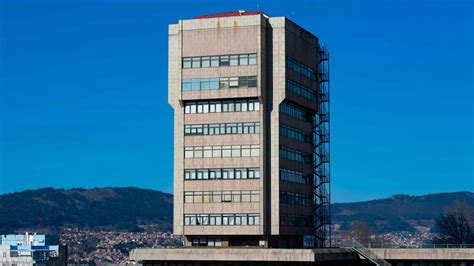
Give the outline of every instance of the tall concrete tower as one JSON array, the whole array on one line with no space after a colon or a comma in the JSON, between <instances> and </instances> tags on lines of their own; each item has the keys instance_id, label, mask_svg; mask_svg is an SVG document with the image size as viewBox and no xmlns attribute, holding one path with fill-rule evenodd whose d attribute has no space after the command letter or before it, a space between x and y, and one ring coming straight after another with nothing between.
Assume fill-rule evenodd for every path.
<instances>
[{"instance_id":1,"label":"tall concrete tower","mask_svg":"<svg viewBox=\"0 0 474 266\"><path fill-rule=\"evenodd\" d=\"M301 248L306 240L318 247L328 246L330 242L329 187L329 101L328 54L315 36L284 17L269 17L261 12L238 11L195 17L169 26L169 102L174 110L174 233L185 235L185 246L252 246Z\"/></svg>"}]
</instances>

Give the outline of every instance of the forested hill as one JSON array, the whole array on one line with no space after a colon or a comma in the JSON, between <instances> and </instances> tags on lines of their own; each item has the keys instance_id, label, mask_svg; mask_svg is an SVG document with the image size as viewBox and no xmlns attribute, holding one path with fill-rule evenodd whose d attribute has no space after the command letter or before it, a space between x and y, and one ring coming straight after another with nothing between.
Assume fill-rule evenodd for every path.
<instances>
[{"instance_id":1,"label":"forested hill","mask_svg":"<svg viewBox=\"0 0 474 266\"><path fill-rule=\"evenodd\" d=\"M157 191L132 187L118 188L107 188L81 189L62 189L44 188L0 195L0 233L22 232L29 229L56 228L68 226L83 228L134 231L149 225L154 225L157 230L170 231L172 227L172 195ZM474 207L474 192L459 192L455 193L444 193L415 196L397 195L389 198L362 202L332 204L332 221L343 230L352 222L359 220L365 221L378 232L412 231L419 226L430 227L434 226L434 220L444 208L451 206L454 201L464 201Z\"/></svg>"},{"instance_id":2,"label":"forested hill","mask_svg":"<svg viewBox=\"0 0 474 266\"><path fill-rule=\"evenodd\" d=\"M46 188L34 190L28 190L20 192L0 195L0 229L5 233L25 228L46 228L68 226L83 228L98 228L120 230L139 230L138 225L155 224L162 230L171 231L172 217L172 195L158 191L129 187L124 188L65 189Z\"/></svg>"},{"instance_id":3,"label":"forested hill","mask_svg":"<svg viewBox=\"0 0 474 266\"><path fill-rule=\"evenodd\" d=\"M470 192L456 192L454 193L443 193L431 194L420 196L396 195L389 198L369 201L350 203L333 204L331 209L332 213L332 222L341 226L341 230L345 230L351 222L359 220L367 222L370 227L381 233L400 231L414 231L417 226L433 228L435 220L445 208L450 207L456 201L463 201L474 207L474 193Z\"/></svg>"}]
</instances>

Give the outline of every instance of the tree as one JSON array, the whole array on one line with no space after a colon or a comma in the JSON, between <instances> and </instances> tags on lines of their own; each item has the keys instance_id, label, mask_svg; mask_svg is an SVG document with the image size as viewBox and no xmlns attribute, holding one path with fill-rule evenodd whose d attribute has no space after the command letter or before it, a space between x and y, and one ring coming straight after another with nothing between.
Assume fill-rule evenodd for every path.
<instances>
[{"instance_id":1,"label":"tree","mask_svg":"<svg viewBox=\"0 0 474 266\"><path fill-rule=\"evenodd\" d=\"M349 227L348 234L350 238L353 238L360 242L365 244L369 243L371 235L375 233L374 232L369 226L367 222L363 221L354 221L356 222L351 223Z\"/></svg>"},{"instance_id":2,"label":"tree","mask_svg":"<svg viewBox=\"0 0 474 266\"><path fill-rule=\"evenodd\" d=\"M453 206L444 210L436 221L436 227L439 231L441 235L440 237L434 241L440 243L455 244L474 244L474 234L473 230L474 216L474 211L472 207L465 202L454 202Z\"/></svg>"}]
</instances>

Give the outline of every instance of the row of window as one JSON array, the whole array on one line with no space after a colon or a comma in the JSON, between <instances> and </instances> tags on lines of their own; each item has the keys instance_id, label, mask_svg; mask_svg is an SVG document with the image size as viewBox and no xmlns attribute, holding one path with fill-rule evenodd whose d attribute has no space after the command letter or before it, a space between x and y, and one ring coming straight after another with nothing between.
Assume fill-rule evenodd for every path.
<instances>
[{"instance_id":1,"label":"row of window","mask_svg":"<svg viewBox=\"0 0 474 266\"><path fill-rule=\"evenodd\" d=\"M222 245L222 243L221 238L192 238L191 241L192 246L204 246L217 247L221 247ZM191 265L193 264L188 264Z\"/></svg>"},{"instance_id":2,"label":"row of window","mask_svg":"<svg viewBox=\"0 0 474 266\"><path fill-rule=\"evenodd\" d=\"M303 184L307 184L310 182L309 175L299 172L286 169L280 169L280 180L289 182Z\"/></svg>"},{"instance_id":3,"label":"row of window","mask_svg":"<svg viewBox=\"0 0 474 266\"><path fill-rule=\"evenodd\" d=\"M257 54L247 54L229 55L211 56L189 57L182 57L182 67L186 69L187 68L203 68L212 67L227 66L250 65L255 65L257 62Z\"/></svg>"},{"instance_id":4,"label":"row of window","mask_svg":"<svg viewBox=\"0 0 474 266\"><path fill-rule=\"evenodd\" d=\"M256 134L260 133L260 122L250 122L248 123L227 123L205 124L197 124L185 125L184 132L185 136L200 135L213 135L236 134Z\"/></svg>"},{"instance_id":5,"label":"row of window","mask_svg":"<svg viewBox=\"0 0 474 266\"><path fill-rule=\"evenodd\" d=\"M300 108L286 103L282 103L281 105L280 103L280 112L287 115L300 120L308 122L311 121L311 117L308 112Z\"/></svg>"},{"instance_id":6,"label":"row of window","mask_svg":"<svg viewBox=\"0 0 474 266\"><path fill-rule=\"evenodd\" d=\"M260 179L260 172L259 168L224 168L222 169L186 169L184 172L184 180L215 180L252 179Z\"/></svg>"},{"instance_id":7,"label":"row of window","mask_svg":"<svg viewBox=\"0 0 474 266\"><path fill-rule=\"evenodd\" d=\"M284 204L298 205L307 206L311 206L312 204L312 199L311 195L292 192L281 191L280 194L280 202Z\"/></svg>"},{"instance_id":8,"label":"row of window","mask_svg":"<svg viewBox=\"0 0 474 266\"><path fill-rule=\"evenodd\" d=\"M280 157L286 159L302 163L310 163L310 160L311 156L309 153L305 153L300 151L285 147L280 147Z\"/></svg>"},{"instance_id":9,"label":"row of window","mask_svg":"<svg viewBox=\"0 0 474 266\"><path fill-rule=\"evenodd\" d=\"M280 125L280 135L286 137L302 142L306 142L307 143L311 142L310 134L307 134L302 131L298 129L287 125L281 124Z\"/></svg>"},{"instance_id":10,"label":"row of window","mask_svg":"<svg viewBox=\"0 0 474 266\"><path fill-rule=\"evenodd\" d=\"M236 100L214 101L208 101L186 102L185 105L185 114L193 114L210 113L233 112L243 112L260 111L260 105L258 100L252 99L248 99L246 100Z\"/></svg>"},{"instance_id":11,"label":"row of window","mask_svg":"<svg viewBox=\"0 0 474 266\"><path fill-rule=\"evenodd\" d=\"M224 146L201 146L185 147L185 158L211 158L234 157L252 157L260 155L260 145L226 145Z\"/></svg>"},{"instance_id":12,"label":"row of window","mask_svg":"<svg viewBox=\"0 0 474 266\"><path fill-rule=\"evenodd\" d=\"M313 221L312 216L302 215L286 214L282 214L284 215L280 215L280 225L284 226L299 227L309 227L313 225Z\"/></svg>"},{"instance_id":13,"label":"row of window","mask_svg":"<svg viewBox=\"0 0 474 266\"><path fill-rule=\"evenodd\" d=\"M260 200L260 191L209 191L205 192L201 191L192 191L190 192L184 192L184 199L185 203L224 203L259 202Z\"/></svg>"},{"instance_id":14,"label":"row of window","mask_svg":"<svg viewBox=\"0 0 474 266\"><path fill-rule=\"evenodd\" d=\"M200 225L207 226L221 226L221 225L225 226L230 225L230 226L237 225L260 225L260 214L184 214L184 221L185 225L190 226Z\"/></svg>"},{"instance_id":15,"label":"row of window","mask_svg":"<svg viewBox=\"0 0 474 266\"><path fill-rule=\"evenodd\" d=\"M317 97L316 96L316 92L313 90L301 84L296 82L289 79L287 79L287 84L286 82L287 90L305 98L311 101L316 101Z\"/></svg>"},{"instance_id":16,"label":"row of window","mask_svg":"<svg viewBox=\"0 0 474 266\"><path fill-rule=\"evenodd\" d=\"M314 70L313 70L309 67L299 62L292 58L288 57L287 58L286 62L287 64L287 68L294 72L299 74L311 80L316 81L316 74Z\"/></svg>"},{"instance_id":17,"label":"row of window","mask_svg":"<svg viewBox=\"0 0 474 266\"><path fill-rule=\"evenodd\" d=\"M186 79L182 81L182 90L186 91L195 90L213 90L231 88L240 88L253 87L257 87L257 76L243 76L241 77L234 77L208 78L204 78Z\"/></svg>"}]
</instances>

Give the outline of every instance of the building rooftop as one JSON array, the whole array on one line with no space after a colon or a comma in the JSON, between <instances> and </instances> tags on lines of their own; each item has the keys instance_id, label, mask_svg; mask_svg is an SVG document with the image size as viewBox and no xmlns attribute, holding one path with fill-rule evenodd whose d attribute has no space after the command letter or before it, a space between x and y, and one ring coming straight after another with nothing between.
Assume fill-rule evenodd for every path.
<instances>
[{"instance_id":1,"label":"building rooftop","mask_svg":"<svg viewBox=\"0 0 474 266\"><path fill-rule=\"evenodd\" d=\"M205 15L198 16L193 19L197 19L216 18L223 17L244 16L253 15L258 15L262 14L265 15L263 12L259 11L250 11L240 10L238 11L234 11L218 13Z\"/></svg>"}]
</instances>

